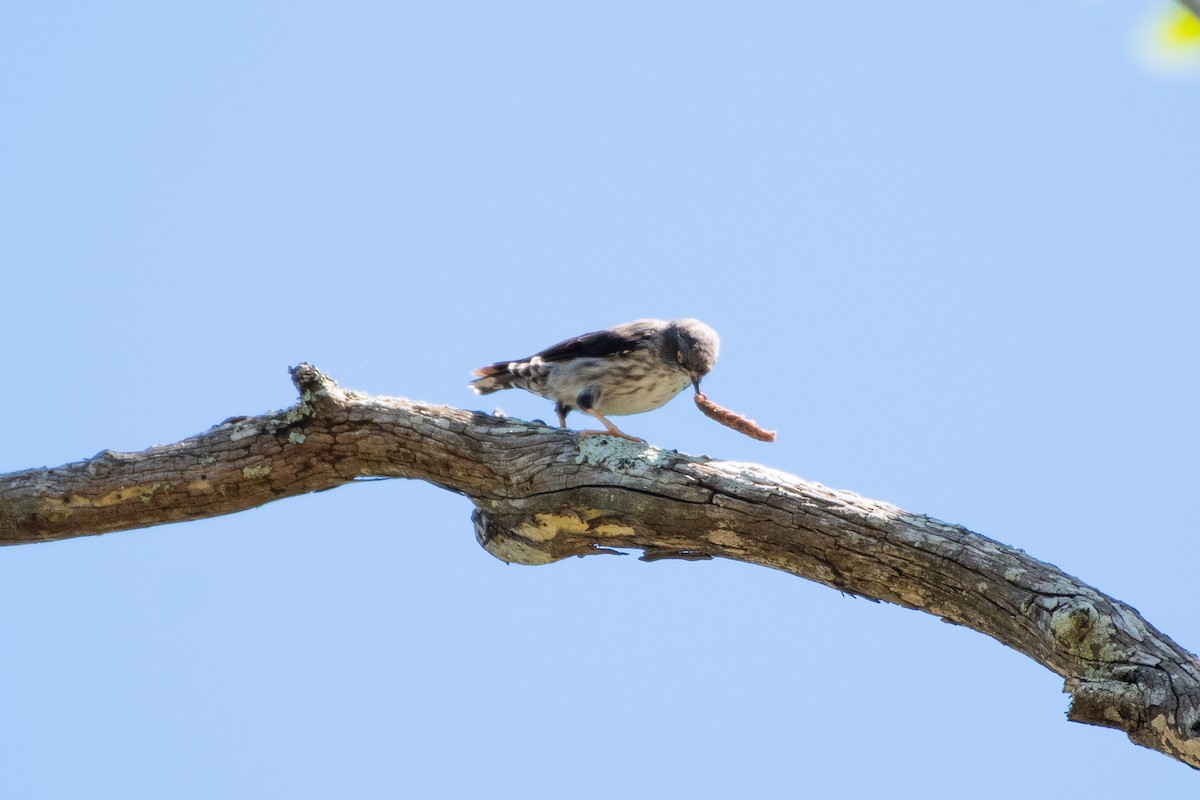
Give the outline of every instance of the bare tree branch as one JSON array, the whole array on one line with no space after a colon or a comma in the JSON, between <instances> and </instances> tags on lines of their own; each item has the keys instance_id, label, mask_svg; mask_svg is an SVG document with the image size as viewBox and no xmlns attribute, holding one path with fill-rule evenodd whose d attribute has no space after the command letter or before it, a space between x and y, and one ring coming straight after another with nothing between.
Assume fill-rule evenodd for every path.
<instances>
[{"instance_id":1,"label":"bare tree branch","mask_svg":"<svg viewBox=\"0 0 1200 800\"><path fill-rule=\"evenodd\" d=\"M475 535L487 551L508 562L542 564L573 556L639 549L646 560L726 558L772 567L854 594L918 609L987 634L1061 675L1071 696L1070 720L1123 729L1133 741L1200 768L1200 662L1150 625L1134 609L1023 552L962 528L751 464L710 460L605 437L579 438L569 432L479 413L345 391L308 364L291 370L301 401L275 414L233 418L195 437L138 453L103 452L85 461L0 476L0 544L42 542L232 513L285 497L331 488L365 476L417 478L465 495L475 503Z\"/></svg>"}]
</instances>

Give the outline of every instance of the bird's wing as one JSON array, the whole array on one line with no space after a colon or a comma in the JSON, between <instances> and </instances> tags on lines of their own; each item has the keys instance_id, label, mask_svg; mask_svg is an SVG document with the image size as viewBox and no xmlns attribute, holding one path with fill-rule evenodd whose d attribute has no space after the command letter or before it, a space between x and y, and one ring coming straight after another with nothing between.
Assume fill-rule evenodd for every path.
<instances>
[{"instance_id":1,"label":"bird's wing","mask_svg":"<svg viewBox=\"0 0 1200 800\"><path fill-rule=\"evenodd\" d=\"M655 319L643 319L619 325L608 329L583 334L560 342L536 354L544 361L551 362L590 357L595 358L615 355L636 349L649 339L654 333L665 325L663 321Z\"/></svg>"}]
</instances>

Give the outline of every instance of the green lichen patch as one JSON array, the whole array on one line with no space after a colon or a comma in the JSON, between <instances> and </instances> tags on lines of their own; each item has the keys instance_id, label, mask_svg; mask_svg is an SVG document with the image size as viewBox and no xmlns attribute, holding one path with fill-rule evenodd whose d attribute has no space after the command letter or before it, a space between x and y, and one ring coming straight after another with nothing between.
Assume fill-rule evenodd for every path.
<instances>
[{"instance_id":1,"label":"green lichen patch","mask_svg":"<svg viewBox=\"0 0 1200 800\"><path fill-rule=\"evenodd\" d=\"M668 458L667 453L655 447L614 436L600 435L579 437L579 452L574 463L602 467L623 472L635 472L662 465Z\"/></svg>"}]
</instances>

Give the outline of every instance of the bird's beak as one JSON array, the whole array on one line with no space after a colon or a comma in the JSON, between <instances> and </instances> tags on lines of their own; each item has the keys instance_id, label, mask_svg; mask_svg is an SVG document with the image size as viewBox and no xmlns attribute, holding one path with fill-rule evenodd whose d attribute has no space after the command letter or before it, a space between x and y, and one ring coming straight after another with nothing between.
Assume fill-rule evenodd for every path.
<instances>
[{"instance_id":1,"label":"bird's beak","mask_svg":"<svg viewBox=\"0 0 1200 800\"><path fill-rule=\"evenodd\" d=\"M697 394L701 393L700 392L700 381L703 376L698 373L692 373L692 383Z\"/></svg>"}]
</instances>

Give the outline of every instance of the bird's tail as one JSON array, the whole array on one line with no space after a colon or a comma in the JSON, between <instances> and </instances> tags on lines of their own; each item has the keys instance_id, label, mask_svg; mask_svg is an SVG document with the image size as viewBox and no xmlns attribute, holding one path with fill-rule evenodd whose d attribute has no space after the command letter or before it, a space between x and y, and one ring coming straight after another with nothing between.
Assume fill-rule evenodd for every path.
<instances>
[{"instance_id":1,"label":"bird's tail","mask_svg":"<svg viewBox=\"0 0 1200 800\"><path fill-rule=\"evenodd\" d=\"M516 365L508 362L499 362L494 364L476 369L471 373L478 378L469 383L470 388L479 395L484 395L513 387L514 374L509 368Z\"/></svg>"},{"instance_id":2,"label":"bird's tail","mask_svg":"<svg viewBox=\"0 0 1200 800\"><path fill-rule=\"evenodd\" d=\"M548 373L547 366L540 357L536 356L526 361L514 362L499 362L474 370L472 374L478 376L476 380L470 382L469 385L479 396L510 388L518 388L535 390L543 384Z\"/></svg>"}]
</instances>

